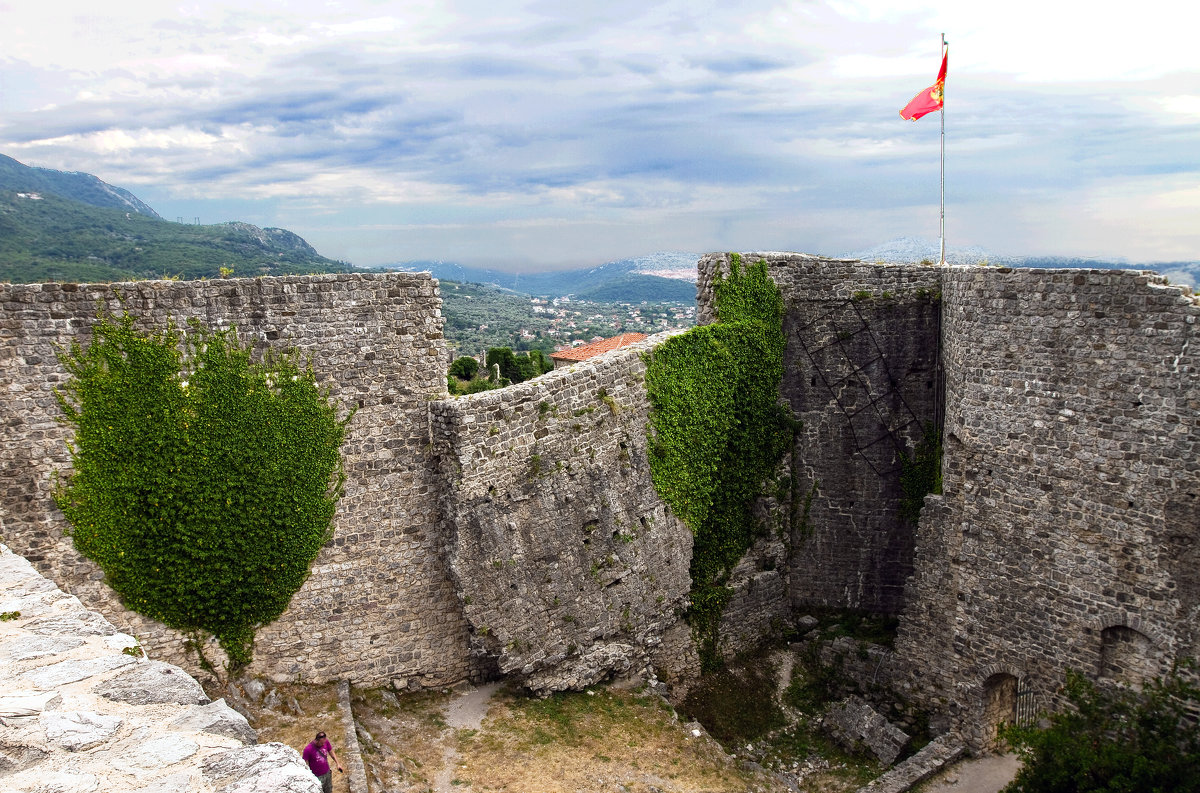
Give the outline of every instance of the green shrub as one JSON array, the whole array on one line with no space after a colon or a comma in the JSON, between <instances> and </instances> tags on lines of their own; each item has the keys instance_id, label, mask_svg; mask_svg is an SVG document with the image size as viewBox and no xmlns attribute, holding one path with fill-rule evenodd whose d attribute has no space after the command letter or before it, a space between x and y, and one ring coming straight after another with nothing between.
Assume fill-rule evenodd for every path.
<instances>
[{"instance_id":1,"label":"green shrub","mask_svg":"<svg viewBox=\"0 0 1200 793\"><path fill-rule=\"evenodd\" d=\"M502 387L502 384L498 382L493 382L486 378L477 378L466 381L460 380L452 375L447 375L447 386L449 394L457 396L467 395L495 389Z\"/></svg>"},{"instance_id":2,"label":"green shrub","mask_svg":"<svg viewBox=\"0 0 1200 793\"><path fill-rule=\"evenodd\" d=\"M493 366L498 366L501 378L506 384L522 382L524 378L511 349L506 347L489 349L485 359L489 372Z\"/></svg>"},{"instance_id":3,"label":"green shrub","mask_svg":"<svg viewBox=\"0 0 1200 793\"><path fill-rule=\"evenodd\" d=\"M239 345L233 331L211 332L194 324L186 335L172 326L162 333L141 334L128 314L118 318L101 316L86 350L76 343L59 355L72 378L57 395L66 422L74 427L73 472L60 482L54 498L68 520L76 549L99 565L127 607L190 634L214 634L235 666L249 662L255 628L278 617L307 577L311 563L332 535L331 523L344 479L339 449L349 417L339 420L310 368L300 364L294 354L270 355L260 363L250 362L250 350Z\"/></svg>"},{"instance_id":4,"label":"green shrub","mask_svg":"<svg viewBox=\"0 0 1200 793\"><path fill-rule=\"evenodd\" d=\"M1008 728L1002 735L1020 751L1024 763L1015 780L1004 790L1013 793L1137 793L1148 792L1193 793L1200 790L1200 733L1195 722L1200 711L1200 689L1177 673L1149 682L1142 691L1110 683L1100 687L1070 669L1064 690L1070 706L1051 716L1049 728Z\"/></svg>"},{"instance_id":5,"label":"green shrub","mask_svg":"<svg viewBox=\"0 0 1200 793\"><path fill-rule=\"evenodd\" d=\"M463 356L454 360L449 369L449 374L461 380L471 380L477 375L479 368L479 363L475 358L468 356Z\"/></svg>"},{"instance_id":6,"label":"green shrub","mask_svg":"<svg viewBox=\"0 0 1200 793\"><path fill-rule=\"evenodd\" d=\"M943 451L941 433L931 424L927 424L922 439L917 445L911 456L906 455L901 457L901 498L899 506L900 517L912 526L917 526L926 494L942 494L942 465Z\"/></svg>"},{"instance_id":7,"label":"green shrub","mask_svg":"<svg viewBox=\"0 0 1200 793\"><path fill-rule=\"evenodd\" d=\"M508 347L491 348L486 355L486 364L489 370L495 365L499 366L501 377L505 384L525 382L553 369L553 361L546 356L541 350L530 350L527 354L517 355Z\"/></svg>"}]
</instances>

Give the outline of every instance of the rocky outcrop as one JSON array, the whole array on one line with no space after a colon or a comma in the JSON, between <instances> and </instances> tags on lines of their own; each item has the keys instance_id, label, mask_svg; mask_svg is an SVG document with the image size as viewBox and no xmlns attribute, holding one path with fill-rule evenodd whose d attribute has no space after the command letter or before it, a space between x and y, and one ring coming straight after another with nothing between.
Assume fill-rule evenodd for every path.
<instances>
[{"instance_id":1,"label":"rocky outcrop","mask_svg":"<svg viewBox=\"0 0 1200 793\"><path fill-rule=\"evenodd\" d=\"M145 661L94 688L95 693L114 701L137 705L172 703L185 705L204 704L210 702L200 685L192 678L176 666L156 661Z\"/></svg>"},{"instance_id":2,"label":"rocky outcrop","mask_svg":"<svg viewBox=\"0 0 1200 793\"><path fill-rule=\"evenodd\" d=\"M315 257L319 255L317 251L301 237L292 232L285 229L269 227L263 228L248 223L235 221L223 224L226 228L233 229L245 236L247 242L251 242L264 249L279 252L297 252Z\"/></svg>"},{"instance_id":3,"label":"rocky outcrop","mask_svg":"<svg viewBox=\"0 0 1200 793\"><path fill-rule=\"evenodd\" d=\"M281 744L256 745L256 735L245 719L221 700L210 703L198 683L178 667L146 659L133 636L118 632L99 615L85 610L77 598L64 594L34 570L30 563L0 544L0 789L13 792L139 790L202 793L266 790L288 793L316 793L320 786L295 750Z\"/></svg>"}]
</instances>

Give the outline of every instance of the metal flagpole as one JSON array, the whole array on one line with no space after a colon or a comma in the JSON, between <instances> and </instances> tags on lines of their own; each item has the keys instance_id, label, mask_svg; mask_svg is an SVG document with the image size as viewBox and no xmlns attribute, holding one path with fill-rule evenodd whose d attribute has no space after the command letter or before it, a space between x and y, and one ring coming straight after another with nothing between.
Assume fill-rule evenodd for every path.
<instances>
[{"instance_id":1,"label":"metal flagpole","mask_svg":"<svg viewBox=\"0 0 1200 793\"><path fill-rule=\"evenodd\" d=\"M945 110L944 83L942 87L941 127L940 144L940 263L943 267L946 263L945 252ZM944 57L947 44L944 33L941 33L943 53Z\"/></svg>"}]
</instances>

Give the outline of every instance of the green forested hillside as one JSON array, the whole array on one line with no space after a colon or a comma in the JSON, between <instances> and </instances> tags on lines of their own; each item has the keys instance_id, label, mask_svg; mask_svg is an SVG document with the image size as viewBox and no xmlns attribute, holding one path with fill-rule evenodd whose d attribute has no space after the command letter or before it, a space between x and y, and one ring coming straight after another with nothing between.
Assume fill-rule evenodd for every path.
<instances>
[{"instance_id":1,"label":"green forested hillside","mask_svg":"<svg viewBox=\"0 0 1200 793\"><path fill-rule=\"evenodd\" d=\"M585 290L576 295L581 299L603 302L622 302L637 303L643 301L689 303L695 299L696 287L693 282L644 274L627 274Z\"/></svg>"},{"instance_id":2,"label":"green forested hillside","mask_svg":"<svg viewBox=\"0 0 1200 793\"><path fill-rule=\"evenodd\" d=\"M322 257L296 235L278 229L259 229L248 224L186 225L112 208L94 206L46 192L36 195L0 189L0 280L17 282L58 281L110 281L137 278L174 278L191 279L219 277L223 266L238 276L345 271L349 265Z\"/></svg>"}]
</instances>

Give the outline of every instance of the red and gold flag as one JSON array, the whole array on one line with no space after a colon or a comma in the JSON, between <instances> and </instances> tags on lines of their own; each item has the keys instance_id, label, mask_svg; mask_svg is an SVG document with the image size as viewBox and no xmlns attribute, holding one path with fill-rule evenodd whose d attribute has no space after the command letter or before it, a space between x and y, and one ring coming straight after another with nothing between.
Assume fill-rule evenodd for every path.
<instances>
[{"instance_id":1,"label":"red and gold flag","mask_svg":"<svg viewBox=\"0 0 1200 793\"><path fill-rule=\"evenodd\" d=\"M941 66L935 84L917 94L900 112L902 119L914 121L928 114L942 109L944 86L947 70L948 49L944 51Z\"/></svg>"}]
</instances>

